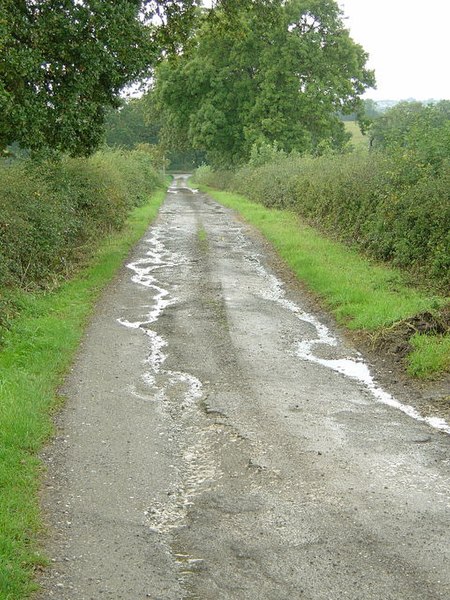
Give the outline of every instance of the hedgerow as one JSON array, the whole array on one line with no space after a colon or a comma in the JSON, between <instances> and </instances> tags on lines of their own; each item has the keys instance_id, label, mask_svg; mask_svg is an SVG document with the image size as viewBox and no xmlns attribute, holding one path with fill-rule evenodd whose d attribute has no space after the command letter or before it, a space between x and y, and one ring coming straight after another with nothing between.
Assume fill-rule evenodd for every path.
<instances>
[{"instance_id":1,"label":"hedgerow","mask_svg":"<svg viewBox=\"0 0 450 600\"><path fill-rule=\"evenodd\" d=\"M303 157L298 155L282 156L259 167L245 166L234 172L214 172L206 166L196 172L196 180L211 186L235 191L266 206L292 210L314 226L335 238L358 247L373 257L391 263L431 282L443 291L450 285L450 159L442 159L438 169L406 149L394 154L384 152L358 153L317 157Z\"/></svg>"},{"instance_id":2,"label":"hedgerow","mask_svg":"<svg viewBox=\"0 0 450 600\"><path fill-rule=\"evenodd\" d=\"M101 151L89 158L63 158L57 161L22 160L9 163L0 163L1 188L0 193L0 286L3 290L13 288L31 289L46 287L62 276L66 276L78 264L85 259L95 241L109 232L121 228L130 209L141 204L161 181L145 152Z\"/></svg>"},{"instance_id":3,"label":"hedgerow","mask_svg":"<svg viewBox=\"0 0 450 600\"><path fill-rule=\"evenodd\" d=\"M400 103L377 119L371 128L372 152L357 152L311 157L292 154L288 156L277 150L276 146L255 150L249 164L234 172L215 173L206 166L198 170L196 177L207 185L231 189L267 206L293 210L310 223L333 237L358 247L377 259L389 262L447 290L450 282L450 101L441 101L436 104Z\"/></svg>"}]
</instances>

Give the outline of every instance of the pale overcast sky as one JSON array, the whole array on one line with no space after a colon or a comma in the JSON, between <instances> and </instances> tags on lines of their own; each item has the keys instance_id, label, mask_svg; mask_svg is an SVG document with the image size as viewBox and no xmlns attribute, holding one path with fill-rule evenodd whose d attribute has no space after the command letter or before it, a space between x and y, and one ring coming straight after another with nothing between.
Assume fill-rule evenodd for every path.
<instances>
[{"instance_id":1,"label":"pale overcast sky","mask_svg":"<svg viewBox=\"0 0 450 600\"><path fill-rule=\"evenodd\" d=\"M351 33L352 38L363 46L370 56L369 66L375 70L377 81L377 89L369 91L366 96L375 100L390 99L396 100L414 98L420 100L433 99L450 99L450 0L338 0L338 3L348 18L345 22Z\"/></svg>"}]
</instances>

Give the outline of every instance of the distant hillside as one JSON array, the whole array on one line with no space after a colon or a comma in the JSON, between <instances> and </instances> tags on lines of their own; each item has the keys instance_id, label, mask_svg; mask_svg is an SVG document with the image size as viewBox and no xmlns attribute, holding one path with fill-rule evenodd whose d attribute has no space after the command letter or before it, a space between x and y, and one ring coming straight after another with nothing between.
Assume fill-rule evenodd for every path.
<instances>
[{"instance_id":1,"label":"distant hillside","mask_svg":"<svg viewBox=\"0 0 450 600\"><path fill-rule=\"evenodd\" d=\"M389 99L383 100L376 100L374 101L379 111L382 112L386 111L386 110L395 106L401 102L417 102L416 98L408 98L400 100L393 100ZM425 100L420 100L421 103L425 105L430 104L434 104L440 101L437 99L432 98Z\"/></svg>"}]
</instances>

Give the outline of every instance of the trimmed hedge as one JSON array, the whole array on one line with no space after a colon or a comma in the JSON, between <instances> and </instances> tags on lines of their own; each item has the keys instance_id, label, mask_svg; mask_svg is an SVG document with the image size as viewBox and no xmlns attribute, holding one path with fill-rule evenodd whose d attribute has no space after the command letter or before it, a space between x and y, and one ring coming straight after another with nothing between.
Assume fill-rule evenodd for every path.
<instances>
[{"instance_id":1,"label":"trimmed hedge","mask_svg":"<svg viewBox=\"0 0 450 600\"><path fill-rule=\"evenodd\" d=\"M404 151L392 156L378 152L317 157L281 156L259 167L246 166L234 172L215 173L208 167L201 167L196 173L197 181L215 187L235 191L266 206L293 210L314 226L331 236L361 249L374 258L389 262L433 283L438 289L447 290L450 284L450 160L442 160L439 170L418 160L415 154Z\"/></svg>"}]
</instances>

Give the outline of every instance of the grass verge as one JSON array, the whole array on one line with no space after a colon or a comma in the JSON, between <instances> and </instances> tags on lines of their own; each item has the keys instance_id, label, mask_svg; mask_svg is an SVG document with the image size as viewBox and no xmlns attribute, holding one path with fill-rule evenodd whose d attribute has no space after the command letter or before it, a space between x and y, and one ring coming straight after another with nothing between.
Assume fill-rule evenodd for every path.
<instances>
[{"instance_id":1,"label":"grass verge","mask_svg":"<svg viewBox=\"0 0 450 600\"><path fill-rule=\"evenodd\" d=\"M411 339L412 351L408 357L409 367L409 371L413 374L419 377L426 378L430 374L448 371L450 364L450 335L435 335L433 336L417 333Z\"/></svg>"},{"instance_id":2,"label":"grass verge","mask_svg":"<svg viewBox=\"0 0 450 600\"><path fill-rule=\"evenodd\" d=\"M42 467L37 454L53 432L51 414L60 403L57 391L78 347L86 323L101 292L117 271L131 248L144 233L150 221L154 219L166 193L161 190L153 195L150 202L134 210L129 217L125 228L119 233L113 234L102 243L90 265L69 282L61 286L56 292L35 295L23 294L20 299L21 313L6 333L0 357L0 599L5 600L20 600L29 596L36 588L33 578L35 570L47 562L37 544L37 537L42 527L39 505L39 492Z\"/></svg>"},{"instance_id":3,"label":"grass verge","mask_svg":"<svg viewBox=\"0 0 450 600\"><path fill-rule=\"evenodd\" d=\"M407 322L417 315L438 313L448 303L448 299L426 293L405 284L403 274L398 270L377 264L340 243L325 238L312 228L304 223L294 214L286 210L270 209L236 194L198 186L221 203L239 212L247 221L256 226L273 245L300 280L304 281L312 291L319 295L340 323L352 330L367 331L379 339L386 327L392 332L392 325ZM415 335L411 339L412 353L407 356L407 367L409 374L423 378L436 376L450 369L450 335L431 334Z\"/></svg>"}]
</instances>

